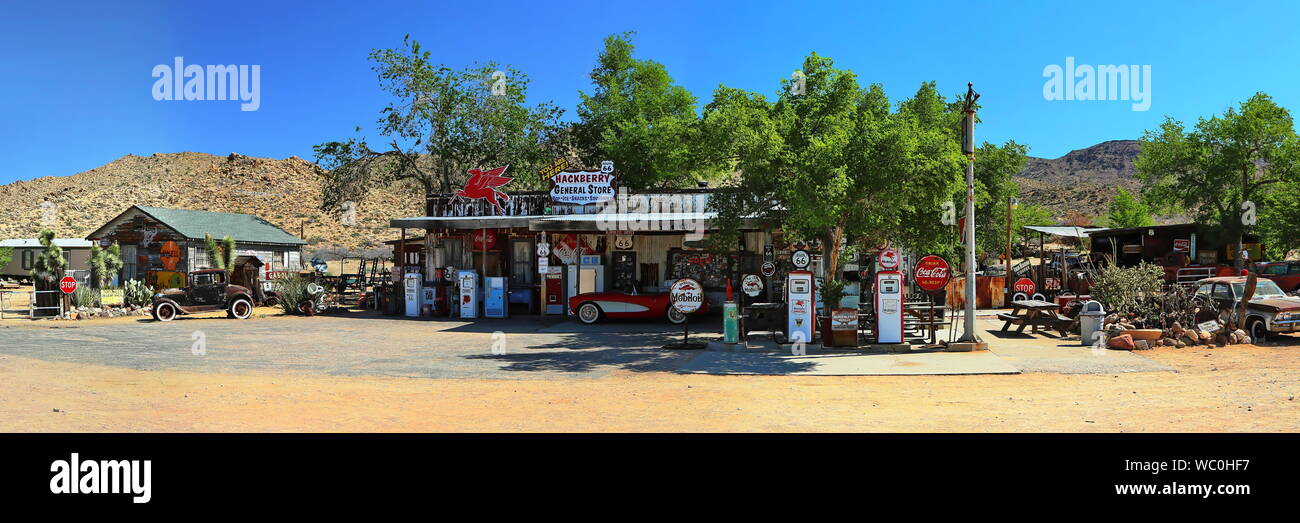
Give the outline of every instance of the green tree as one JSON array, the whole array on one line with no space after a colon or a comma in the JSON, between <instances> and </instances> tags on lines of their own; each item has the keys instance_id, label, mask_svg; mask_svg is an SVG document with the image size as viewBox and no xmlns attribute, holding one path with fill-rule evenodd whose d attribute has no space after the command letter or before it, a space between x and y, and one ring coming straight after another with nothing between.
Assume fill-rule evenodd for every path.
<instances>
[{"instance_id":1,"label":"green tree","mask_svg":"<svg viewBox=\"0 0 1300 523\"><path fill-rule=\"evenodd\" d=\"M0 267L7 265L13 258L13 248L5 247L0 248Z\"/></svg>"},{"instance_id":2,"label":"green tree","mask_svg":"<svg viewBox=\"0 0 1300 523\"><path fill-rule=\"evenodd\" d=\"M1019 186L1014 180L1014 176L1023 170L1027 159L1028 147L1011 140L1000 146L986 142L976 150L975 177L975 196L977 225L976 230L976 246L978 252L1003 252L1006 248L1006 221L1009 198L1019 197ZM960 215L964 208L961 204L965 198L965 184L961 183L958 193L953 195L952 200ZM1020 229L1015 216L1028 206L1023 205L1013 211L1012 218L1013 233ZM1050 225L1056 223L1052 221L1048 223L1026 223L1021 225ZM961 110L955 106L952 110Z\"/></svg>"},{"instance_id":3,"label":"green tree","mask_svg":"<svg viewBox=\"0 0 1300 523\"><path fill-rule=\"evenodd\" d=\"M917 250L932 252L952 242L950 228L941 224L940 209L961 184L964 158L954 131L960 118L937 93L932 84L925 84L893 112L880 84L862 88L853 72L834 68L832 60L813 53L804 60L801 78L783 80L777 101L769 104L762 96L721 86L704 112L705 151L721 164L738 169L742 175L710 198L710 206L719 212L720 229L715 245L734 245L740 219L751 214L780 225L791 237L820 241L824 248L829 281L835 280L840 264L839 246L874 246L886 240Z\"/></svg>"},{"instance_id":4,"label":"green tree","mask_svg":"<svg viewBox=\"0 0 1300 523\"><path fill-rule=\"evenodd\" d=\"M1054 217L1051 211L1045 207L1035 204L1022 204L1013 210L1012 218L1014 239L1021 245L1027 245L1030 241L1038 238L1038 233L1024 229L1025 226L1053 226L1059 223Z\"/></svg>"},{"instance_id":5,"label":"green tree","mask_svg":"<svg viewBox=\"0 0 1300 523\"><path fill-rule=\"evenodd\" d=\"M364 137L322 143L313 147L317 162L326 170L322 206L325 211L339 210L347 200L359 204L372 189L410 181L422 188L425 196L452 193L455 182L465 178L467 169L512 166L507 175L531 172L549 160L559 143L555 136L562 111L549 102L530 107L525 105L528 78L523 72L488 61L458 71L432 63L430 54L407 35L401 48L373 50L370 55L381 88L394 99L379 112L378 131L389 143L376 151ZM522 185L537 177L520 176L514 186Z\"/></svg>"},{"instance_id":6,"label":"green tree","mask_svg":"<svg viewBox=\"0 0 1300 523\"><path fill-rule=\"evenodd\" d=\"M236 247L236 242L232 236L226 235L219 244L210 235L205 233L205 243L209 256L211 267L217 269L230 270L234 268L234 263Z\"/></svg>"},{"instance_id":7,"label":"green tree","mask_svg":"<svg viewBox=\"0 0 1300 523\"><path fill-rule=\"evenodd\" d=\"M1122 187L1118 189L1109 207L1109 212L1106 218L1106 225L1115 228L1144 227L1155 224L1148 206Z\"/></svg>"},{"instance_id":8,"label":"green tree","mask_svg":"<svg viewBox=\"0 0 1300 523\"><path fill-rule=\"evenodd\" d=\"M1135 163L1136 175L1143 183L1143 199L1161 210L1188 211L1200 222L1213 226L1218 233L1232 240L1239 251L1245 229L1242 222L1244 202L1256 204L1264 231L1281 231L1284 224L1278 223L1294 216L1296 207L1273 209L1258 207L1274 203L1286 204L1286 197L1274 196L1275 192L1300 183L1300 144L1291 115L1264 93L1257 93L1237 108L1229 108L1224 114L1200 119L1192 130L1186 130L1181 122L1167 116L1158 130L1147 131L1141 141L1141 152Z\"/></svg>"},{"instance_id":9,"label":"green tree","mask_svg":"<svg viewBox=\"0 0 1300 523\"><path fill-rule=\"evenodd\" d=\"M43 249L35 258L30 274L38 290L51 290L57 287L57 282L64 277L67 265L67 261L63 255L62 249L54 243L55 233L52 229L41 230L38 240Z\"/></svg>"},{"instance_id":10,"label":"green tree","mask_svg":"<svg viewBox=\"0 0 1300 523\"><path fill-rule=\"evenodd\" d=\"M111 280L120 271L124 264L121 255L120 247L116 242L105 249L101 249L97 243L93 244L89 252L89 263L91 271L91 281L97 290L106 288Z\"/></svg>"},{"instance_id":11,"label":"green tree","mask_svg":"<svg viewBox=\"0 0 1300 523\"><path fill-rule=\"evenodd\" d=\"M603 160L614 160L619 184L638 189L693 185L697 178L715 178L720 172L716 169L709 171L692 146L699 140L700 130L695 96L683 87L674 83L662 63L633 57L632 32L607 37L595 67L590 74L594 87L592 94L580 93L581 101L577 108L580 121L573 126L574 143L581 161L588 166L596 166Z\"/></svg>"}]
</instances>

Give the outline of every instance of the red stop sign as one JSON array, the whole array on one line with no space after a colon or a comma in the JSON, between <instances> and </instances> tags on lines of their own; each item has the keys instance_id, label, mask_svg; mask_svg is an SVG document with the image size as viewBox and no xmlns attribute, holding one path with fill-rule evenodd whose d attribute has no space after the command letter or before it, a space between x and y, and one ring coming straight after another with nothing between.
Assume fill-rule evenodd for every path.
<instances>
[{"instance_id":1,"label":"red stop sign","mask_svg":"<svg viewBox=\"0 0 1300 523\"><path fill-rule=\"evenodd\" d=\"M60 290L65 294L71 294L75 292L78 286L77 281L72 277L66 276L60 280L59 285Z\"/></svg>"},{"instance_id":2,"label":"red stop sign","mask_svg":"<svg viewBox=\"0 0 1300 523\"><path fill-rule=\"evenodd\" d=\"M1013 287L1015 291L1024 293L1027 295L1032 295L1035 291L1036 287L1033 281L1028 278L1021 278L1016 281Z\"/></svg>"}]
</instances>

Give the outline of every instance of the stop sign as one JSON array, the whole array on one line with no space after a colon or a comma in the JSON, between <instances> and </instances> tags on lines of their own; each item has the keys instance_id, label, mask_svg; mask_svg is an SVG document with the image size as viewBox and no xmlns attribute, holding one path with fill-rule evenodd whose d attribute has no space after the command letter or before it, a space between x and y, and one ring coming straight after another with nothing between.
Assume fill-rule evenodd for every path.
<instances>
[{"instance_id":1,"label":"stop sign","mask_svg":"<svg viewBox=\"0 0 1300 523\"><path fill-rule=\"evenodd\" d=\"M77 281L72 277L66 276L60 280L59 285L60 290L65 294L71 294L75 292L78 286Z\"/></svg>"},{"instance_id":2,"label":"stop sign","mask_svg":"<svg viewBox=\"0 0 1300 523\"><path fill-rule=\"evenodd\" d=\"M1015 291L1025 293L1026 295L1030 295L1034 293L1036 287L1033 281L1028 278L1021 278L1016 281L1013 288Z\"/></svg>"}]
</instances>

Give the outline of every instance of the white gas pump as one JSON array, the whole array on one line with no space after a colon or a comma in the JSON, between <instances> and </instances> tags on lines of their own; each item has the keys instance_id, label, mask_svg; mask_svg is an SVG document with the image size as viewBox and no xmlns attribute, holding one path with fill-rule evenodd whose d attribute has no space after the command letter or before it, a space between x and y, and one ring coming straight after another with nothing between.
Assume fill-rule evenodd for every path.
<instances>
[{"instance_id":1,"label":"white gas pump","mask_svg":"<svg viewBox=\"0 0 1300 523\"><path fill-rule=\"evenodd\" d=\"M481 295L479 275L473 270L459 270L457 275L460 291L460 318L479 318L479 303L481 300Z\"/></svg>"},{"instance_id":2,"label":"white gas pump","mask_svg":"<svg viewBox=\"0 0 1300 523\"><path fill-rule=\"evenodd\" d=\"M815 290L813 273L808 271L790 271L787 275L785 288L786 292L787 316L786 336L791 343L800 340L806 343L811 343L815 332L815 315L816 305L814 299Z\"/></svg>"},{"instance_id":3,"label":"white gas pump","mask_svg":"<svg viewBox=\"0 0 1300 523\"><path fill-rule=\"evenodd\" d=\"M903 278L900 272L891 270L877 272L875 286L875 306L877 343L903 343Z\"/></svg>"},{"instance_id":4,"label":"white gas pump","mask_svg":"<svg viewBox=\"0 0 1300 523\"><path fill-rule=\"evenodd\" d=\"M404 312L406 317L418 317L420 313L421 298L422 292L422 275L418 273L407 273L404 277L405 311Z\"/></svg>"}]
</instances>

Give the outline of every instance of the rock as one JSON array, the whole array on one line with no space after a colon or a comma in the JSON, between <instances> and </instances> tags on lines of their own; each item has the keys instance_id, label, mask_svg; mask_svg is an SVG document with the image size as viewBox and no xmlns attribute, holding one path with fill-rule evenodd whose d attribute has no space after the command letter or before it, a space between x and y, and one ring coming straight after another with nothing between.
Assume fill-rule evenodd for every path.
<instances>
[{"instance_id":1,"label":"rock","mask_svg":"<svg viewBox=\"0 0 1300 523\"><path fill-rule=\"evenodd\" d=\"M1126 334L1112 337L1108 341L1107 346L1112 349L1123 350L1134 350L1136 347L1132 336Z\"/></svg>"},{"instance_id":2,"label":"rock","mask_svg":"<svg viewBox=\"0 0 1300 523\"><path fill-rule=\"evenodd\" d=\"M1134 346L1134 350L1149 350L1152 348L1148 340L1133 340Z\"/></svg>"}]
</instances>

